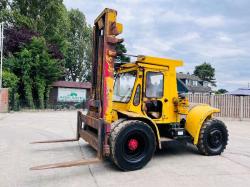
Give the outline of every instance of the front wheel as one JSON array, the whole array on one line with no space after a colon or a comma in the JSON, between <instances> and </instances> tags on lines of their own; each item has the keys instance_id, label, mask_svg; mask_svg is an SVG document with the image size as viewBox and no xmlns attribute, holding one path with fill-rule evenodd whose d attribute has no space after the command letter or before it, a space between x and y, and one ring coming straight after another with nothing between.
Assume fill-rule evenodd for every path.
<instances>
[{"instance_id":1,"label":"front wheel","mask_svg":"<svg viewBox=\"0 0 250 187\"><path fill-rule=\"evenodd\" d=\"M141 121L135 120L126 120L117 125L111 132L110 142L111 148L111 154L113 162L121 169L126 171L136 170L141 168L147 164L150 160L155 152L156 142L154 133L152 129L145 123Z\"/></svg>"},{"instance_id":2,"label":"front wheel","mask_svg":"<svg viewBox=\"0 0 250 187\"><path fill-rule=\"evenodd\" d=\"M211 120L206 120L203 124L201 128L198 142L197 147L200 153L206 155L219 155L223 152L226 147L228 140L228 131L225 125L222 121L215 119L209 119Z\"/></svg>"}]
</instances>

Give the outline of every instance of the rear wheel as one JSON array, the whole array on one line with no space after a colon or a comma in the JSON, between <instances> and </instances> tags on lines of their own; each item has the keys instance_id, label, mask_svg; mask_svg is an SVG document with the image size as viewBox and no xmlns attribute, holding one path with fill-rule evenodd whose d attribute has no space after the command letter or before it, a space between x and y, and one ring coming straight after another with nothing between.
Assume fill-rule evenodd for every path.
<instances>
[{"instance_id":1,"label":"rear wheel","mask_svg":"<svg viewBox=\"0 0 250 187\"><path fill-rule=\"evenodd\" d=\"M226 147L228 139L228 133L227 129L225 125L222 121L214 119L212 119L204 122L201 128L199 138L197 147L200 153L204 154L205 155L219 155L223 152Z\"/></svg>"},{"instance_id":2,"label":"rear wheel","mask_svg":"<svg viewBox=\"0 0 250 187\"><path fill-rule=\"evenodd\" d=\"M141 121L135 120L127 120L123 122L114 127L111 133L110 140L111 149L111 153L112 159L117 166L123 170L128 170L128 171L140 169L148 163L152 157L155 151L156 143L155 136L153 130L145 123Z\"/></svg>"}]
</instances>

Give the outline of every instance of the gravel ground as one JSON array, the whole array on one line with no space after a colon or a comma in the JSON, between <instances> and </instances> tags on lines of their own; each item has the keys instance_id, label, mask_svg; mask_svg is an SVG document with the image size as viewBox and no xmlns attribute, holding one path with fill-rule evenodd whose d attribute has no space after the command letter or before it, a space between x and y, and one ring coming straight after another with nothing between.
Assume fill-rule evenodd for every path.
<instances>
[{"instance_id":1,"label":"gravel ground","mask_svg":"<svg viewBox=\"0 0 250 187\"><path fill-rule=\"evenodd\" d=\"M51 170L34 171L30 171L29 167L37 165L57 162L74 160L93 157L95 153L87 144L82 141L65 143L32 145L28 143L35 140L42 140L74 137L76 126L76 111L67 112L23 112L7 114L0 114L0 187L17 186L25 187L48 186L54 187L73 186L117 186L174 186L250 186L250 121L224 120L229 130L229 144L224 153L220 156L207 157L199 155L194 147L182 145L176 142L170 142L164 145L165 149L157 152L149 164L141 170L130 172L123 172L117 169L111 162L107 161L93 165Z\"/></svg>"}]
</instances>

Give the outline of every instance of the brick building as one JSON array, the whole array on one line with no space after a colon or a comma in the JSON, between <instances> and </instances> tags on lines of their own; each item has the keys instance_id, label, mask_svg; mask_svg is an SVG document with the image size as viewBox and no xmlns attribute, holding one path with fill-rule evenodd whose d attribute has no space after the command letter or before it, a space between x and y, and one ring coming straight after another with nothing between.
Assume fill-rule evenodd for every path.
<instances>
[{"instance_id":1,"label":"brick building","mask_svg":"<svg viewBox=\"0 0 250 187\"><path fill-rule=\"evenodd\" d=\"M8 97L9 99L8 94L8 89L6 88L1 88L0 91L0 113L4 112L8 112L9 111L8 104Z\"/></svg>"}]
</instances>

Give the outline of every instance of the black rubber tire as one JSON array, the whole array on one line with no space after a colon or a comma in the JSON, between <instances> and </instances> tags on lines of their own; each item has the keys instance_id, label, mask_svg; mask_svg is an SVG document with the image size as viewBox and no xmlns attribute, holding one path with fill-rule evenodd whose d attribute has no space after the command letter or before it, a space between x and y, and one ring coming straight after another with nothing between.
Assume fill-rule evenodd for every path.
<instances>
[{"instance_id":1,"label":"black rubber tire","mask_svg":"<svg viewBox=\"0 0 250 187\"><path fill-rule=\"evenodd\" d=\"M110 133L112 134L114 130L118 125L124 121L128 120L125 118L121 118L117 120L111 124L111 129Z\"/></svg>"},{"instance_id":2,"label":"black rubber tire","mask_svg":"<svg viewBox=\"0 0 250 187\"><path fill-rule=\"evenodd\" d=\"M206 120L203 124L200 131L199 138L197 146L198 149L201 154L209 156L216 155L220 155L225 149L227 145L228 139L228 131L226 126L222 121L215 119L209 119L211 120Z\"/></svg>"},{"instance_id":3,"label":"black rubber tire","mask_svg":"<svg viewBox=\"0 0 250 187\"><path fill-rule=\"evenodd\" d=\"M111 157L114 163L121 169L125 171L130 171L140 169L146 165L151 159L155 151L156 145L156 141L154 133L152 129L145 123L141 121L137 120L126 120L113 127L115 128L111 132L110 139L111 153ZM141 145L140 150L134 153L128 153L127 148L127 143L130 137L137 137L138 139L139 145Z\"/></svg>"}]
</instances>

